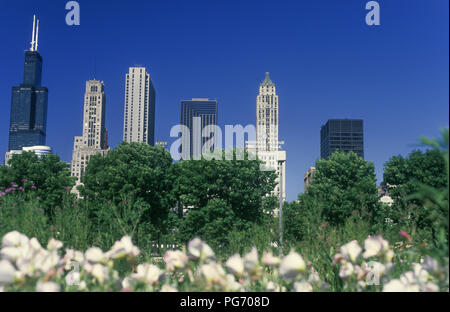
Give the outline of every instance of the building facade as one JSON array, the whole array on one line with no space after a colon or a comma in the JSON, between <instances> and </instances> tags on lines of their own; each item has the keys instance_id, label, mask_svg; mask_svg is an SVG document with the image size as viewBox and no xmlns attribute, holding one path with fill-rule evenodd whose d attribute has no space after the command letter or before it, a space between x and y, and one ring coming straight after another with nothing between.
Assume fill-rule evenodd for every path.
<instances>
[{"instance_id":1,"label":"building facade","mask_svg":"<svg viewBox=\"0 0 450 312\"><path fill-rule=\"evenodd\" d=\"M276 86L271 80L268 72L266 72L264 81L259 86L259 93L256 99L256 142L247 142L246 146L248 151L256 154L259 159L264 162L265 168L262 170L275 170L277 174L277 184L273 192L274 195L280 197L280 188L282 188L282 195L283 202L286 197L285 171L286 163L286 151L281 150L281 146L283 142L279 141L278 131L279 127L279 98L276 92Z\"/></svg>"},{"instance_id":2,"label":"building facade","mask_svg":"<svg viewBox=\"0 0 450 312\"><path fill-rule=\"evenodd\" d=\"M74 137L74 146L71 167L71 175L77 178L78 182L79 183L82 176L84 175L87 164L91 156L98 154L105 155L109 150L107 143L107 132L105 127L106 99L103 82L95 80L86 81L86 89L84 99L83 124L83 135Z\"/></svg>"},{"instance_id":3,"label":"building facade","mask_svg":"<svg viewBox=\"0 0 450 312\"><path fill-rule=\"evenodd\" d=\"M128 142L144 142L151 145L154 145L155 122L155 90L150 76L147 72L145 67L130 67L129 72L126 76L125 91L124 119L123 132L123 141Z\"/></svg>"},{"instance_id":4,"label":"building facade","mask_svg":"<svg viewBox=\"0 0 450 312\"><path fill-rule=\"evenodd\" d=\"M363 120L355 119L330 119L321 129L321 144L320 148L321 152L321 158L327 159L334 152L338 150L345 152L352 151L362 158L364 158L364 145L363 124Z\"/></svg>"},{"instance_id":5,"label":"building facade","mask_svg":"<svg viewBox=\"0 0 450 312\"><path fill-rule=\"evenodd\" d=\"M218 126L218 104L217 100L212 100L205 98L194 98L191 100L183 100L181 103L181 117L180 124L188 128L189 130L189 137L183 136L182 146L181 147L183 153L189 154L191 158L199 158L202 152L202 148L208 140L213 140L212 149L216 148L217 138L213 132L208 136L202 137L202 130L209 126ZM184 149L189 148L189 153Z\"/></svg>"},{"instance_id":6,"label":"building facade","mask_svg":"<svg viewBox=\"0 0 450 312\"><path fill-rule=\"evenodd\" d=\"M37 28L35 27L36 19L33 20L33 35L30 50L25 52L24 73L24 78L23 83L12 88L9 135L8 151L21 151L23 147L36 146L42 146L46 144L47 106L48 104L48 89L41 85L43 59L37 50L38 42L38 30L39 20L37 20Z\"/></svg>"},{"instance_id":7,"label":"building facade","mask_svg":"<svg viewBox=\"0 0 450 312\"><path fill-rule=\"evenodd\" d=\"M306 194L308 186L311 184L312 180L313 174L316 170L316 168L314 167L310 167L307 171L304 176L304 191Z\"/></svg>"}]
</instances>

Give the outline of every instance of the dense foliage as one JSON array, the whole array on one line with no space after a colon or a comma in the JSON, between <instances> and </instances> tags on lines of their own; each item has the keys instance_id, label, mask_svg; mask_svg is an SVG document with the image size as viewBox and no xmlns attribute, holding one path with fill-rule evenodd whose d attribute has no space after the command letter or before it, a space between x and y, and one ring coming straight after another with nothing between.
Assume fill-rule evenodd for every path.
<instances>
[{"instance_id":1,"label":"dense foliage","mask_svg":"<svg viewBox=\"0 0 450 312\"><path fill-rule=\"evenodd\" d=\"M363 213L367 215L374 213L378 206L378 200L375 171L373 163L364 160L352 152L346 153L337 151L330 156L328 160L322 159L318 160L316 164L316 170L313 177L312 182L307 191L307 196L314 198L317 205L321 206L322 214L326 220L334 225L343 224L354 213Z\"/></svg>"},{"instance_id":2,"label":"dense foliage","mask_svg":"<svg viewBox=\"0 0 450 312\"><path fill-rule=\"evenodd\" d=\"M13 155L9 162L9 166L0 166L0 193L12 188L20 190L22 188L32 187L37 190L33 193L43 202L43 207L48 215L53 214L53 208L62 205L63 198L69 195L68 193L75 183L75 178L70 177L70 172L68 164L61 161L57 155L45 155L39 158L34 152L25 152Z\"/></svg>"}]
</instances>

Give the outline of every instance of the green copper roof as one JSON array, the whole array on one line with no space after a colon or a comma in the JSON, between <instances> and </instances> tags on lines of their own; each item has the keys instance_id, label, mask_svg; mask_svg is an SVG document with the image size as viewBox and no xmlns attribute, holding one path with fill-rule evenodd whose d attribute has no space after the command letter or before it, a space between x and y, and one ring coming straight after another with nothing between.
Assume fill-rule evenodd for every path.
<instances>
[{"instance_id":1,"label":"green copper roof","mask_svg":"<svg viewBox=\"0 0 450 312\"><path fill-rule=\"evenodd\" d=\"M261 85L266 85L275 86L275 85L272 81L269 76L269 72L266 72L265 74L265 78L263 82L262 81Z\"/></svg>"}]
</instances>

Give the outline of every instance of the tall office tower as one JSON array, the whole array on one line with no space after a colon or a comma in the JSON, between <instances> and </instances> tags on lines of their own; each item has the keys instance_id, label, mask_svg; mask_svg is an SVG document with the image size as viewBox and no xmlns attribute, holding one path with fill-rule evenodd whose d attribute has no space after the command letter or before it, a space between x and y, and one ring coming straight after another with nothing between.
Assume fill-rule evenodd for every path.
<instances>
[{"instance_id":1,"label":"tall office tower","mask_svg":"<svg viewBox=\"0 0 450 312\"><path fill-rule=\"evenodd\" d=\"M123 141L128 142L144 142L154 146L155 120L155 90L150 76L146 71L145 67L130 67L129 72L126 76L125 95L124 120L123 133Z\"/></svg>"},{"instance_id":2,"label":"tall office tower","mask_svg":"<svg viewBox=\"0 0 450 312\"><path fill-rule=\"evenodd\" d=\"M12 95L10 117L9 140L8 151L21 151L23 147L36 146L44 146L46 141L47 106L48 102L48 88L41 86L42 70L42 64L43 60L38 51L39 20L34 16L33 23L33 31L30 51L25 51L24 76L23 83L18 86L12 88Z\"/></svg>"},{"instance_id":3,"label":"tall office tower","mask_svg":"<svg viewBox=\"0 0 450 312\"><path fill-rule=\"evenodd\" d=\"M321 158L327 159L334 151L339 150L345 152L352 151L362 158L364 158L364 150L363 127L363 120L347 119L330 119L321 129Z\"/></svg>"},{"instance_id":4,"label":"tall office tower","mask_svg":"<svg viewBox=\"0 0 450 312\"><path fill-rule=\"evenodd\" d=\"M74 146L71 167L71 175L77 178L79 183L81 178L85 172L86 166L91 156L98 154L105 155L109 150L106 140L105 115L105 109L106 99L104 89L104 83L96 80L91 80L86 82L86 89L84 99L83 124L83 135L74 137Z\"/></svg>"},{"instance_id":5,"label":"tall office tower","mask_svg":"<svg viewBox=\"0 0 450 312\"><path fill-rule=\"evenodd\" d=\"M259 159L263 161L268 169L275 170L278 176L276 186L273 194L279 196L280 192L280 180L282 183L282 198L284 201L286 197L285 174L285 169L286 151L281 150L280 146L284 143L278 140L279 110L279 99L276 93L276 87L270 78L268 72L266 72L265 79L259 86L259 93L257 97L256 122L256 144L249 142L247 144L247 149L252 152L256 152Z\"/></svg>"},{"instance_id":6,"label":"tall office tower","mask_svg":"<svg viewBox=\"0 0 450 312\"><path fill-rule=\"evenodd\" d=\"M186 152L185 148L189 146L189 156L196 158L200 157L203 147L208 140L213 140L212 149L216 148L217 139L222 139L216 137L214 133L212 133L208 136L202 137L202 131L207 126L218 126L218 104L217 100L210 100L206 98L194 98L191 100L185 100L181 102L181 119L180 124L186 126L189 130L189 142L186 137L182 144L182 153ZM199 123L195 123L197 119Z\"/></svg>"}]
</instances>

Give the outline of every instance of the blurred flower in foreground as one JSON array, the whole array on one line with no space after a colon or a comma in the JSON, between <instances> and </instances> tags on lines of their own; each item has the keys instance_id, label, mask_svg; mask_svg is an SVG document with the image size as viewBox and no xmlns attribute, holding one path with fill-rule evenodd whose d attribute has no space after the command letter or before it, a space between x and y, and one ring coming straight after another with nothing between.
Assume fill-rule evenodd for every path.
<instances>
[{"instance_id":1,"label":"blurred flower in foreground","mask_svg":"<svg viewBox=\"0 0 450 312\"><path fill-rule=\"evenodd\" d=\"M208 244L204 243L200 238L195 238L189 242L188 245L188 257L191 259L195 260L200 259L200 261L215 261L215 255L214 253Z\"/></svg>"},{"instance_id":2,"label":"blurred flower in foreground","mask_svg":"<svg viewBox=\"0 0 450 312\"><path fill-rule=\"evenodd\" d=\"M295 280L297 278L298 274L304 271L306 267L306 265L302 257L297 253L293 251L292 251L286 256L282 258L279 268L280 275L285 279L289 281Z\"/></svg>"}]
</instances>

